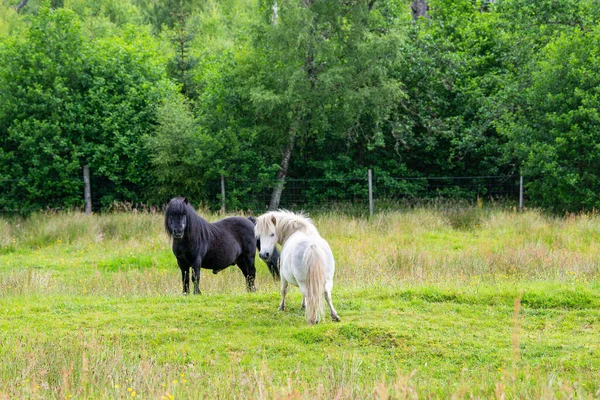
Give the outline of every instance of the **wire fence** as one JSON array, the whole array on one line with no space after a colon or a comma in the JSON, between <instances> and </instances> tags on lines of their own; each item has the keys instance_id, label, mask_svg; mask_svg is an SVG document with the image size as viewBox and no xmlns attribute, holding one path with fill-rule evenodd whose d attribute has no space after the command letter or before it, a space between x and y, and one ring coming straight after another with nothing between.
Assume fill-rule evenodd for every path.
<instances>
[{"instance_id":1,"label":"wire fence","mask_svg":"<svg viewBox=\"0 0 600 400\"><path fill-rule=\"evenodd\" d=\"M520 187L519 176L515 175L507 176L470 176L446 177L400 178L392 178L386 179L378 187L377 196L383 199L420 202L420 200L453 199L475 200L485 198L492 200L515 200L519 199Z\"/></svg>"},{"instance_id":2,"label":"wire fence","mask_svg":"<svg viewBox=\"0 0 600 400\"><path fill-rule=\"evenodd\" d=\"M371 187L367 177L346 179L290 179L286 180L279 206L283 208L311 210L324 210L332 208L341 210L348 209L369 211L369 205L376 210L412 207L426 205L455 204L473 204L484 201L507 204L518 205L520 193L520 184L518 175L502 176L439 177L393 177L385 176L373 176ZM225 181L225 198L218 194L222 201L221 207L227 210L244 209L255 211L265 211L270 204L272 189L277 181L254 181L230 179ZM371 198L373 204L369 204Z\"/></svg>"},{"instance_id":3,"label":"wire fence","mask_svg":"<svg viewBox=\"0 0 600 400\"><path fill-rule=\"evenodd\" d=\"M286 179L278 207L292 210L364 213L421 206L450 207L487 202L523 208L523 188L518 175L421 177L395 177L384 174L375 174L370 182L368 177L320 179ZM203 199L190 199L192 203L214 211L262 213L269 208L272 193L277 181L272 179L254 180L221 177L221 179L208 182L204 188ZM45 206L29 206L13 202L0 207L0 215L25 214L37 211L86 210L84 178L75 178L71 181L57 183L55 196L45 194L37 203ZM102 182L91 181L91 197L88 201L89 210L98 213L102 212L139 210L161 212L165 204L152 204L139 200L113 198L109 204L98 198L100 193L106 193L109 188L102 186ZM0 195L26 186L28 181L24 180L0 180ZM81 197L75 201L62 201L61 190L65 185L81 193Z\"/></svg>"},{"instance_id":4,"label":"wire fence","mask_svg":"<svg viewBox=\"0 0 600 400\"><path fill-rule=\"evenodd\" d=\"M368 200L368 189L366 179L345 178L343 179L286 179L279 203L280 208L305 210L325 208L335 203L360 203ZM255 180L224 179L225 197L217 196L221 201L221 208L228 210L241 209L255 211L263 211L269 208L273 189L279 181L273 180Z\"/></svg>"}]
</instances>

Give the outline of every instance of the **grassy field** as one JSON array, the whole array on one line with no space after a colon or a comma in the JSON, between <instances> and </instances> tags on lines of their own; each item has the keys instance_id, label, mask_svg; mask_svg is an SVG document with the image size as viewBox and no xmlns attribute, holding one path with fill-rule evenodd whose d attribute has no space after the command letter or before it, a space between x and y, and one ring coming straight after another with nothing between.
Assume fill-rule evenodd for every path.
<instances>
[{"instance_id":1,"label":"grassy field","mask_svg":"<svg viewBox=\"0 0 600 400\"><path fill-rule=\"evenodd\" d=\"M472 209L448 211L418 209L405 212L383 213L369 219L332 214L312 215L316 225L332 246L337 264L333 300L342 321L308 326L299 309L301 297L297 287L290 290L288 310L279 312L279 285L270 278L266 266L257 258L257 293L246 293L242 273L235 266L217 275L203 270L200 296L181 296L180 274L162 228L162 215L142 213L34 215L26 220L0 220L0 398L284 398L288 399L439 398L600 398L600 215L582 215L556 219L531 210L520 215L509 211ZM219 216L203 214L209 221Z\"/></svg>"}]
</instances>

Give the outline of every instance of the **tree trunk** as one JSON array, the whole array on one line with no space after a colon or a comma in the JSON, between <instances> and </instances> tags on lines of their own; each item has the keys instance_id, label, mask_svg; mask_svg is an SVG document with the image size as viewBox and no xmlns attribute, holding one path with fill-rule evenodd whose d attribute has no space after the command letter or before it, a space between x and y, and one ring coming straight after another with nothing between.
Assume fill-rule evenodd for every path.
<instances>
[{"instance_id":1,"label":"tree trunk","mask_svg":"<svg viewBox=\"0 0 600 400\"><path fill-rule=\"evenodd\" d=\"M277 25L279 16L278 15L278 5L277 1L275 1L273 2L272 11L273 9L272 18L272 23L273 25Z\"/></svg>"},{"instance_id":2,"label":"tree trunk","mask_svg":"<svg viewBox=\"0 0 600 400\"><path fill-rule=\"evenodd\" d=\"M280 200L283 190L288 171L289 161L291 157L294 146L296 133L294 128L293 128L290 135L290 139L288 144L284 150L282 157L281 165L276 177L277 181L273 190L269 208L270 211L275 210L279 208Z\"/></svg>"},{"instance_id":3,"label":"tree trunk","mask_svg":"<svg viewBox=\"0 0 600 400\"><path fill-rule=\"evenodd\" d=\"M422 17L429 18L427 14L427 12L429 9L426 0L415 0L411 3L411 7L412 15L413 19L416 20L420 17Z\"/></svg>"},{"instance_id":4,"label":"tree trunk","mask_svg":"<svg viewBox=\"0 0 600 400\"><path fill-rule=\"evenodd\" d=\"M18 13L26 4L27 4L28 0L22 0L15 8Z\"/></svg>"},{"instance_id":5,"label":"tree trunk","mask_svg":"<svg viewBox=\"0 0 600 400\"><path fill-rule=\"evenodd\" d=\"M483 0L481 4L481 12L489 12L490 10L490 6L496 1L494 0L486 0L488 1Z\"/></svg>"}]
</instances>

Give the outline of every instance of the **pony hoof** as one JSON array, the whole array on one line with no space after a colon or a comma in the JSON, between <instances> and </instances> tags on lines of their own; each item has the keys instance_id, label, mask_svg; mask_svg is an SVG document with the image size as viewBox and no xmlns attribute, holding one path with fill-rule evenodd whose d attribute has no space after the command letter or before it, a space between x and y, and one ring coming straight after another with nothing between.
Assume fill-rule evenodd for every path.
<instances>
[{"instance_id":1,"label":"pony hoof","mask_svg":"<svg viewBox=\"0 0 600 400\"><path fill-rule=\"evenodd\" d=\"M335 322L341 322L341 318L340 320L339 316L335 315L336 316L332 316L332 320Z\"/></svg>"}]
</instances>

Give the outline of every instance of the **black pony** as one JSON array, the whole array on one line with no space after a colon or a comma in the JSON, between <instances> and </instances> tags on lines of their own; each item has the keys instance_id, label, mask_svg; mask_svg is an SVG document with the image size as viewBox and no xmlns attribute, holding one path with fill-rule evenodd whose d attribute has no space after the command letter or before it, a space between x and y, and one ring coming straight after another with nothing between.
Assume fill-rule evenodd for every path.
<instances>
[{"instance_id":1,"label":"black pony","mask_svg":"<svg viewBox=\"0 0 600 400\"><path fill-rule=\"evenodd\" d=\"M189 268L193 270L192 280L194 284L194 294L200 294L199 284L200 268L211 269L215 274L228 267L237 264L246 279L246 286L249 291L255 291L254 283L256 271L254 262L257 242L254 233L254 224L250 219L243 217L228 217L212 223L207 222L197 214L186 198L177 197L170 200L165 211L165 227L168 234L173 240L172 249L182 273L183 289L184 294L189 293Z\"/></svg>"},{"instance_id":2,"label":"black pony","mask_svg":"<svg viewBox=\"0 0 600 400\"><path fill-rule=\"evenodd\" d=\"M182 273L183 293L187 294L189 290L189 268L193 269L194 294L200 294L199 286L200 268L212 269L215 274L231 265L237 264L246 278L247 287L249 291L255 291L254 281L255 277L254 255L255 251L253 246L255 218L231 217L223 219L212 224L200 217L195 211L186 198L174 198L169 202L165 211L165 227L167 232L173 239L173 250ZM275 247L272 256L266 263L273 277L279 279L279 253ZM256 240L255 246L260 250L260 241Z\"/></svg>"}]
</instances>

